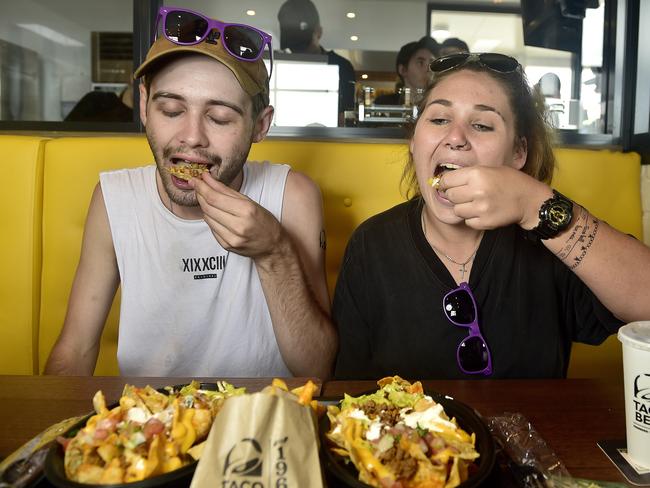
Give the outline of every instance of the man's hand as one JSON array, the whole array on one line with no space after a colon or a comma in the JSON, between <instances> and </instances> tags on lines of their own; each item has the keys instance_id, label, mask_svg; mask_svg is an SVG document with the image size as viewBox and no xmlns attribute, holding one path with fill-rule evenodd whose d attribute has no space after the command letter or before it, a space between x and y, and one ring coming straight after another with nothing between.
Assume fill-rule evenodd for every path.
<instances>
[{"instance_id":1,"label":"man's hand","mask_svg":"<svg viewBox=\"0 0 650 488\"><path fill-rule=\"evenodd\" d=\"M534 228L539 220L538 212L542 203L552 196L552 190L547 185L516 169L505 166L496 167L480 166L473 166L446 172L440 181L439 190L443 191L447 199L454 204L454 213L464 219L468 226L478 229L492 229L515 223L528 230Z\"/></svg>"},{"instance_id":2,"label":"man's hand","mask_svg":"<svg viewBox=\"0 0 650 488\"><path fill-rule=\"evenodd\" d=\"M247 197L204 174L201 179L191 180L206 221L218 242L226 249L253 259L267 303L279 349L285 363L293 375L327 378L331 373L338 342L336 330L329 317L329 301L325 272L325 249L319 246L319 237L323 235L322 199L318 187L304 175L289 170L286 181L282 206L282 224L268 211Z\"/></svg>"},{"instance_id":3,"label":"man's hand","mask_svg":"<svg viewBox=\"0 0 650 488\"><path fill-rule=\"evenodd\" d=\"M199 204L204 214L204 218L216 239L223 248L241 255L253 258L263 257L273 252L281 241L283 234L282 226L270 212L244 195L221 183L205 173L200 179L194 178L191 183L195 190Z\"/></svg>"}]
</instances>

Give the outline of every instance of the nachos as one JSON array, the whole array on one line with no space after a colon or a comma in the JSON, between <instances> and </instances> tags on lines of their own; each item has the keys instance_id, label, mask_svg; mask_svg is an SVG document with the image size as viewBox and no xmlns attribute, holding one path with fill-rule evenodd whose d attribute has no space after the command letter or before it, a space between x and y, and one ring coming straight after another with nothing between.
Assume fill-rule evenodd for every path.
<instances>
[{"instance_id":1,"label":"nachos","mask_svg":"<svg viewBox=\"0 0 650 488\"><path fill-rule=\"evenodd\" d=\"M465 481L475 467L474 462L480 455L475 448L475 434L469 434L459 427L455 419L448 417L442 406L424 393L420 382L410 383L397 376L381 379L378 383L380 388L377 392L357 397L346 395L339 406L329 406L328 412L331 428L326 436L332 444L331 450L353 464L359 473L359 480L373 487L428 488L441 488L454 487Z\"/></svg>"},{"instance_id":2,"label":"nachos","mask_svg":"<svg viewBox=\"0 0 650 488\"><path fill-rule=\"evenodd\" d=\"M200 177L203 173L208 171L208 166L204 164L198 163L187 163L185 164L178 164L170 166L166 166L165 169L171 174L181 179L188 181L195 177Z\"/></svg>"},{"instance_id":3,"label":"nachos","mask_svg":"<svg viewBox=\"0 0 650 488\"><path fill-rule=\"evenodd\" d=\"M126 384L118 405L110 410L106 407L104 396L100 390L94 395L93 402L95 413L72 439L58 438L65 450L64 461L65 472L68 479L81 483L102 484L113 484L133 482L175 470L198 459L215 417L228 397L245 393L245 388L236 388L226 382L218 382L216 391L201 389L198 382L194 381L178 390L167 386L165 394L149 386L141 388Z\"/></svg>"}]
</instances>

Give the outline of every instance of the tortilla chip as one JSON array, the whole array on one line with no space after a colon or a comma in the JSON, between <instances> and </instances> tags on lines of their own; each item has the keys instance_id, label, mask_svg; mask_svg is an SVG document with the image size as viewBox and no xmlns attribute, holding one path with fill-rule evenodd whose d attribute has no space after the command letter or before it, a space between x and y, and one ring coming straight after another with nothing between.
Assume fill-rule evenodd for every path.
<instances>
[{"instance_id":1,"label":"tortilla chip","mask_svg":"<svg viewBox=\"0 0 650 488\"><path fill-rule=\"evenodd\" d=\"M207 165L196 163L190 163L192 164L187 164L170 166L165 168L169 173L181 179L188 181L195 177L200 177L202 173L209 171Z\"/></svg>"}]
</instances>

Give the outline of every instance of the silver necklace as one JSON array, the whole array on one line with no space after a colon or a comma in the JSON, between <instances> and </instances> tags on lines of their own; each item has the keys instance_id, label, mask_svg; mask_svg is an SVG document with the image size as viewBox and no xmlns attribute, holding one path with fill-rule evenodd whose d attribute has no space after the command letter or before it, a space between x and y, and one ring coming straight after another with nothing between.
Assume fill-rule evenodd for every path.
<instances>
[{"instance_id":1,"label":"silver necklace","mask_svg":"<svg viewBox=\"0 0 650 488\"><path fill-rule=\"evenodd\" d=\"M431 242L427 240L430 246L439 254L443 256L452 263L460 267L458 270L461 274L461 282L464 281L464 277L467 271L467 265L471 263L476 255L478 248L481 245L479 240L479 245L469 257L466 261L462 262L458 262L432 244ZM426 223L424 217L424 211L422 211L421 216L422 227L425 239L427 238L427 234Z\"/></svg>"}]
</instances>

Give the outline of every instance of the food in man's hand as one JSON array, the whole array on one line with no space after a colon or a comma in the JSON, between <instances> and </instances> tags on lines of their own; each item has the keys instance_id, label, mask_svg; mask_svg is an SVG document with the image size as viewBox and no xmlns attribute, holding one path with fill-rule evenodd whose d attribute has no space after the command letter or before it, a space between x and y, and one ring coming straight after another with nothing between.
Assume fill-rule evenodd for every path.
<instances>
[{"instance_id":1,"label":"food in man's hand","mask_svg":"<svg viewBox=\"0 0 650 488\"><path fill-rule=\"evenodd\" d=\"M198 382L194 381L177 391L168 386L164 394L149 386L142 388L126 385L117 406L110 410L106 407L103 393L99 390L92 399L96 414L89 418L84 427L71 439L58 439L65 449L64 464L66 476L71 480L82 483L99 484L113 484L133 482L172 471L193 462L200 454L200 446L208 435L214 419L227 398L245 393L245 388L237 388L225 382L217 382L217 390L202 390Z\"/></svg>"},{"instance_id":2,"label":"food in man's hand","mask_svg":"<svg viewBox=\"0 0 650 488\"><path fill-rule=\"evenodd\" d=\"M374 487L398 487L405 488L454 487L467 480L479 455L475 448L475 434L469 434L459 427L455 419L447 416L442 406L424 393L420 382L410 383L397 376L377 381L380 389L374 393L358 397L346 395L339 406L327 407L332 429L325 435L332 443L331 450L354 464L359 474L359 480Z\"/></svg>"},{"instance_id":3,"label":"food in man's hand","mask_svg":"<svg viewBox=\"0 0 650 488\"><path fill-rule=\"evenodd\" d=\"M170 166L165 167L168 172L173 175L181 179L188 181L194 177L200 177L202 173L207 172L208 170L208 166L204 164L198 163L190 163L186 164L178 164Z\"/></svg>"}]
</instances>

